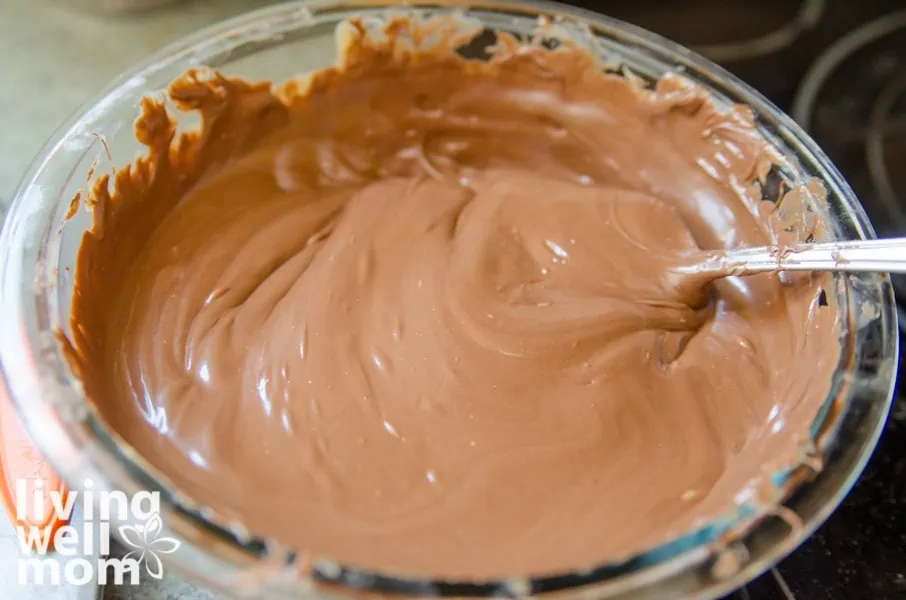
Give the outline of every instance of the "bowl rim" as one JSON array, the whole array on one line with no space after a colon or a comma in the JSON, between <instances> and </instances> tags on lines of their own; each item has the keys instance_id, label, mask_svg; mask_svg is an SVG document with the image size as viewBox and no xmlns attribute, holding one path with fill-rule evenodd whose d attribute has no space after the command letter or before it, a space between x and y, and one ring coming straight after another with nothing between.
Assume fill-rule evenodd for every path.
<instances>
[{"instance_id":1,"label":"bowl rim","mask_svg":"<svg viewBox=\"0 0 906 600\"><path fill-rule=\"evenodd\" d=\"M819 167L824 185L844 204L858 237L876 237L863 209L839 171L811 138L790 118L759 93L721 67L683 47L643 29L594 12L543 0L429 0L398 5L391 0L301 0L260 8L210 26L170 44L113 80L103 91L77 111L44 144L19 185L0 234L0 310L15 321L19 342L4 334L0 348L0 385L5 385L23 424L51 463L69 481L87 468L97 473L98 456L62 459L64 454L80 450L62 439L73 436L72 421L83 418L87 406L79 385L64 366L56 340L48 337L47 327L30 310L37 292L22 274L42 275L42 250L26 240L41 225L34 222L44 197L38 181L69 141L86 132L91 122L127 93L142 86L147 78L184 63L213 62L219 48L254 31L273 33L313 25L317 18L346 17L371 9L505 11L531 17L560 15L589 25L595 33L657 57L684 71L695 73L698 82L743 99L755 112L759 121L767 123L793 154ZM791 551L827 519L859 477L881 434L892 400L899 347L892 288L888 278L881 277L878 285L879 317L885 338L881 351L885 358L880 388L872 390L873 413L844 479L800 529L759 561L749 563L737 575L711 587L705 593L722 593L762 573ZM699 545L666 561L604 579L603 583L627 583L617 594L634 588L640 576L649 575L657 582L669 577L672 571L702 564L713 552ZM192 512L192 503L174 493L168 500L167 530L186 539L191 526L216 527L222 536L224 527ZM197 553L216 552L221 565L243 568L256 559L250 553L245 561L235 555L235 544L243 545L241 531L234 539L215 539L212 547L192 549ZM518 579L474 585L469 595L520 595L526 581ZM356 587L348 575L362 571L339 569L328 561L317 565L319 577L327 583ZM140 457L120 452L120 459L129 463L157 484L167 479L155 476ZM117 464L117 473L136 485L149 483L127 465ZM432 588L432 593L461 595L456 583L452 589ZM199 555L192 558L197 564L215 564ZM796 493L806 490L812 484L805 484ZM576 584L556 589L576 589ZM50 216L50 204L42 209Z\"/></svg>"}]
</instances>

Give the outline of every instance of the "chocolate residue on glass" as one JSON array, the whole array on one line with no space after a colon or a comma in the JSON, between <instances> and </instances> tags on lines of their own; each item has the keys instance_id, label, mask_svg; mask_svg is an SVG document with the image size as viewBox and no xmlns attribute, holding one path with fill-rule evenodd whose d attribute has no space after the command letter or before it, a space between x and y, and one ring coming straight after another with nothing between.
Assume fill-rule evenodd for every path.
<instances>
[{"instance_id":1,"label":"chocolate residue on glass","mask_svg":"<svg viewBox=\"0 0 906 600\"><path fill-rule=\"evenodd\" d=\"M819 279L806 277L784 282L774 274L723 280L688 297L664 285L664 276L684 252L776 242L785 228L757 182L774 153L756 132L749 109L717 110L703 89L670 75L651 88L603 71L590 53L566 42L554 50L502 37L489 61L467 61L453 50L465 40L447 18L418 23L396 18L376 37L355 20L341 27L339 66L276 87L192 69L170 86L169 97L180 110L201 114L201 130L178 134L162 102L146 98L134 131L149 153L114 176L98 178L88 200L95 212L78 254L69 352L90 399L103 419L184 494L260 534L351 566L398 574L464 579L564 572L629 557L734 512L778 471L798 464L839 357L834 308L819 304Z\"/></svg>"}]
</instances>

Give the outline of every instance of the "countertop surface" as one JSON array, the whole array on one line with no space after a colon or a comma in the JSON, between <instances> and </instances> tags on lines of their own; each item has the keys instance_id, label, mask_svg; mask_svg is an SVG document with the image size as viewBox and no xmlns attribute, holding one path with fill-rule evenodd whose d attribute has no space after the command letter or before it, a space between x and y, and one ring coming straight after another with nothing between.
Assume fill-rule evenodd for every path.
<instances>
[{"instance_id":1,"label":"countertop surface","mask_svg":"<svg viewBox=\"0 0 906 600\"><path fill-rule=\"evenodd\" d=\"M186 0L138 14L99 14L75 8L66 0L1 0L0 5L0 75L4 83L0 89L0 197L8 201L31 160L60 125L78 109L104 89L115 76L168 43L205 26L268 3L264 0Z\"/></svg>"}]
</instances>

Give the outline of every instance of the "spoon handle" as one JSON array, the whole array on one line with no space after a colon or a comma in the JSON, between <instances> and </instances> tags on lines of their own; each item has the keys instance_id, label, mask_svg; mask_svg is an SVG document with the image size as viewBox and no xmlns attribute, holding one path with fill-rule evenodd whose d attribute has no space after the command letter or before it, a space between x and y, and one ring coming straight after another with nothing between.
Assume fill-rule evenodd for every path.
<instances>
[{"instance_id":1,"label":"spoon handle","mask_svg":"<svg viewBox=\"0 0 906 600\"><path fill-rule=\"evenodd\" d=\"M709 252L694 265L690 265L681 270L691 273L723 273L729 275L743 275L771 271L829 271L906 273L906 238L888 238L884 239L827 242L786 246L758 247Z\"/></svg>"}]
</instances>

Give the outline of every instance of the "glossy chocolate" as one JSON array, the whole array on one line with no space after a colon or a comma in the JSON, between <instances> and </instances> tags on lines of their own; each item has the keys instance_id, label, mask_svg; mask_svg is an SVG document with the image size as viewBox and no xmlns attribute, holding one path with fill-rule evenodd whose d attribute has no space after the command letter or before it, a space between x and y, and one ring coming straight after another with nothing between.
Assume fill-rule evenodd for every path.
<instances>
[{"instance_id":1,"label":"glossy chocolate","mask_svg":"<svg viewBox=\"0 0 906 600\"><path fill-rule=\"evenodd\" d=\"M71 358L101 417L179 490L252 531L352 566L399 574L467 579L564 572L628 557L733 512L737 503L771 500L769 476L800 461L839 356L834 308L819 304L820 279L768 275L720 280L706 289L678 291L665 284L665 275L686 252L781 241L791 220L762 198L759 181L774 158L745 107L719 111L703 90L673 75L648 89L635 79L604 73L590 53L568 42L555 50L502 37L488 62L464 60L453 50L465 40L447 18L418 24L398 18L377 39L355 20L341 28L339 66L276 86L191 70L169 87L173 103L202 117L201 130L179 134L162 103L145 99L135 133L150 153L116 175L114 186L101 176L89 197L95 219L79 250L72 314Z\"/></svg>"}]
</instances>

